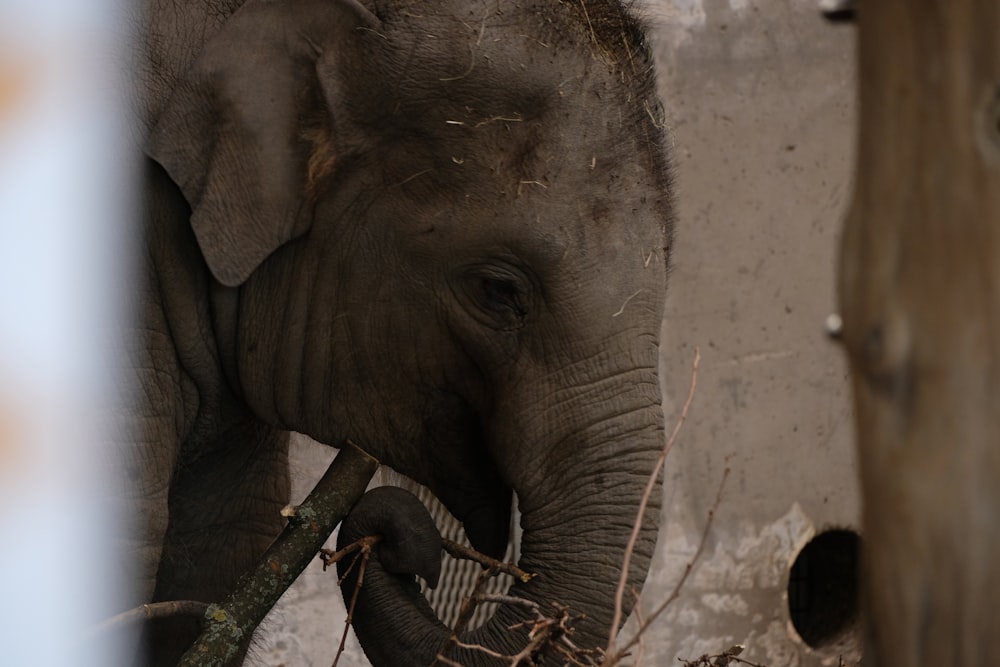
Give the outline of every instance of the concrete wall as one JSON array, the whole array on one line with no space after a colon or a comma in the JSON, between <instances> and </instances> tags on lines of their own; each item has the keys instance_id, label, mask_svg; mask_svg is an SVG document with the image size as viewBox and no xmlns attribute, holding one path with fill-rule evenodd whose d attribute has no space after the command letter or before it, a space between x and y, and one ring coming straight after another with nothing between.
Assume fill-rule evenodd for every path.
<instances>
[{"instance_id":1,"label":"concrete wall","mask_svg":"<svg viewBox=\"0 0 1000 667\"><path fill-rule=\"evenodd\" d=\"M672 119L677 165L678 231L664 327L662 358L668 428L672 425L688 392L694 348L702 350L695 401L669 463L665 481L665 512L655 568L643 596L645 613L667 596L693 556L725 469L731 469L705 547L677 601L670 606L645 641L648 664L663 665L744 643L746 658L775 667L857 662L851 618L852 533L822 539L795 573L793 589L798 620L818 650L810 648L793 628L787 603L791 565L811 538L831 528L858 529L859 513L846 368L839 351L823 334L824 319L835 310L834 270L840 223L849 196L854 108L852 28L824 25L811 0L658 0L655 9L663 96Z\"/></svg>"},{"instance_id":2,"label":"concrete wall","mask_svg":"<svg viewBox=\"0 0 1000 667\"><path fill-rule=\"evenodd\" d=\"M648 0L657 26L655 43L675 145L678 203L677 238L664 327L662 359L668 429L672 425L687 394L695 346L702 350L695 403L667 465L662 533L653 571L642 597L645 614L666 598L694 555L725 468L730 470L704 550L681 593L643 639L644 665L665 665L744 643L744 658L773 667L851 664L857 661L856 634L850 621L855 602L851 597L851 532L817 540L792 577L792 565L809 541L831 528L857 530L859 513L845 367L838 351L823 335L823 321L834 309L834 263L840 221L848 197L853 137L853 36L850 29L822 24L812 0ZM333 575L314 565L266 624L255 665L330 665L344 615ZM328 457L320 447L298 443L295 464L302 495L324 468ZM794 628L787 599L790 579L798 619L818 649L809 647ZM367 665L353 640L341 666Z\"/></svg>"}]
</instances>

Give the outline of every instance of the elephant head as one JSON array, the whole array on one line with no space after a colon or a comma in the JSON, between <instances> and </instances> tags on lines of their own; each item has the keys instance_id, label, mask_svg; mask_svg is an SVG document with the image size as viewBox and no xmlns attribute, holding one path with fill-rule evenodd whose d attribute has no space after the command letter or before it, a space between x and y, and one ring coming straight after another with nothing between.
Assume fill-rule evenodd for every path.
<instances>
[{"instance_id":1,"label":"elephant head","mask_svg":"<svg viewBox=\"0 0 1000 667\"><path fill-rule=\"evenodd\" d=\"M370 8L352 0L250 0L206 44L158 119L147 150L185 194L199 248L217 283L213 301L221 366L259 419L337 447L351 438L386 464L430 488L465 526L474 547L499 556L507 543L512 492L522 513L522 566L539 576L511 594L564 604L585 615L576 637L584 645L606 640L619 568L643 489L663 441L657 352L670 239L669 171L650 55L637 21L614 0L505 3L474 0L380 0ZM379 576L376 562L355 616L357 633L376 664L429 664L446 632L396 576ZM472 640L502 651L521 641L505 629L522 611L505 605ZM632 562L630 583L642 583L655 541L657 511L646 516Z\"/></svg>"}]
</instances>

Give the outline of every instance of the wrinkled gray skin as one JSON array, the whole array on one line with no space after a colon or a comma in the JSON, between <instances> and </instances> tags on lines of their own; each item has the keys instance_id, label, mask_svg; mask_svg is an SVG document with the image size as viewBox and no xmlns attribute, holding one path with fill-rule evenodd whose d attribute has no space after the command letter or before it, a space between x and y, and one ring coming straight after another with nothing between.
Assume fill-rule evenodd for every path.
<instances>
[{"instance_id":1,"label":"wrinkled gray skin","mask_svg":"<svg viewBox=\"0 0 1000 667\"><path fill-rule=\"evenodd\" d=\"M281 528L278 511L288 498L287 431L298 430L334 447L352 439L394 469L430 487L464 525L475 547L498 556L507 542L511 494L516 491L523 516L522 566L539 575L512 594L563 603L586 615L575 638L582 645L602 643L607 636L618 569L646 480L663 440L657 361L671 216L660 107L654 92L650 56L631 17L607 1L390 0L365 7L353 0L252 0L241 7L217 1L154 0L143 21L140 111L147 131L145 264L135 348L137 403L129 408L140 446L127 451L141 531L131 551L141 599L220 599ZM428 664L445 631L375 557L356 616L357 633L377 665ZM168 664L182 651L193 629L175 620L150 631L155 663ZM630 584L642 585L654 544L659 492L654 494L632 563ZM506 607L473 639L505 651L524 638L504 630L522 611ZM392 503L372 521L392 523Z\"/></svg>"}]
</instances>

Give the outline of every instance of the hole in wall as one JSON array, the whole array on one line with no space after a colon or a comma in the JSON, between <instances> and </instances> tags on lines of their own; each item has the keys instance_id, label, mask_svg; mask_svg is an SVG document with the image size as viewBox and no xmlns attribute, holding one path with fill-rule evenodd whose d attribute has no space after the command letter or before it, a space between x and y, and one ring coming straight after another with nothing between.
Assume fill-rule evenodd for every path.
<instances>
[{"instance_id":1,"label":"hole in wall","mask_svg":"<svg viewBox=\"0 0 1000 667\"><path fill-rule=\"evenodd\" d=\"M817 535L799 552L791 568L788 586L788 600L790 617L795 630L807 645L815 649L822 648L837 641L854 628L858 618L859 598L859 558L860 538L855 531L835 528Z\"/></svg>"}]
</instances>

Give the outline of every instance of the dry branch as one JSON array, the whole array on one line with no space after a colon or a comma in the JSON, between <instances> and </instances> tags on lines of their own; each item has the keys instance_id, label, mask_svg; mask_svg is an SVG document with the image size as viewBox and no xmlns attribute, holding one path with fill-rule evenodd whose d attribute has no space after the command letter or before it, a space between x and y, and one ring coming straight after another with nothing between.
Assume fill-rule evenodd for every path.
<instances>
[{"instance_id":1,"label":"dry branch","mask_svg":"<svg viewBox=\"0 0 1000 667\"><path fill-rule=\"evenodd\" d=\"M637 643L650 626L679 596L680 592L694 568L695 563L701 558L716 512L720 504L724 487L730 473L730 468L726 467L719 485L714 502L709 512L695 553L686 565L683 573L675 585L669 596L655 608L653 612L641 622L634 636L619 649L613 652L609 646L608 657L601 667L612 667L619 664L620 662Z\"/></svg>"},{"instance_id":2,"label":"dry branch","mask_svg":"<svg viewBox=\"0 0 1000 667\"><path fill-rule=\"evenodd\" d=\"M488 581L497 575L499 570L492 566L481 572L477 580L473 592L463 600L462 604L448 643L442 652L447 652L452 644L458 642L458 638L465 630L476 608L483 600L483 591Z\"/></svg>"},{"instance_id":3,"label":"dry branch","mask_svg":"<svg viewBox=\"0 0 1000 667\"><path fill-rule=\"evenodd\" d=\"M494 568L499 572L513 576L525 584L537 575L526 572L515 564L497 560L466 546L447 539L441 539L445 551L454 558L474 561L480 563L485 569Z\"/></svg>"},{"instance_id":4,"label":"dry branch","mask_svg":"<svg viewBox=\"0 0 1000 667\"><path fill-rule=\"evenodd\" d=\"M737 657L745 650L745 646L737 644L722 652L717 654L705 654L693 660L689 660L678 658L685 667L727 667L731 665L744 665L748 667L764 667L766 666Z\"/></svg>"},{"instance_id":5,"label":"dry branch","mask_svg":"<svg viewBox=\"0 0 1000 667\"><path fill-rule=\"evenodd\" d=\"M369 553L372 546L381 540L381 535L372 535L363 537L352 543L337 551L324 548L319 550L319 555L322 562L324 571L331 566L341 560L348 555L357 551L364 553Z\"/></svg>"},{"instance_id":6,"label":"dry branch","mask_svg":"<svg viewBox=\"0 0 1000 667\"><path fill-rule=\"evenodd\" d=\"M660 473L684 423L693 400L697 384L697 372L700 359L700 348L696 346L693 362L689 392L681 412L669 437L666 441L645 488L625 553L615 597L615 608L605 652L609 656L615 654L614 649L622 619L625 594L631 557L634 551L647 507Z\"/></svg>"},{"instance_id":7,"label":"dry branch","mask_svg":"<svg viewBox=\"0 0 1000 667\"><path fill-rule=\"evenodd\" d=\"M209 605L203 602L188 600L175 600L153 603L148 603L116 615L100 623L87 631L87 638L94 637L103 633L120 629L134 623L174 616L203 616Z\"/></svg>"},{"instance_id":8,"label":"dry branch","mask_svg":"<svg viewBox=\"0 0 1000 667\"><path fill-rule=\"evenodd\" d=\"M485 569L479 576L471 594L464 599L459 615L448 640L441 648L432 665L444 665L448 667L462 667L462 665L444 655L454 647L478 652L501 661L510 667L531 667L540 664L540 655L557 655L567 667L595 667L603 652L599 649L582 649L572 642L573 623L580 618L571 614L569 608L554 602L549 603L555 612L547 615L542 610L542 605L528 599L502 594L484 594L483 590L488 580L502 572L526 582L535 577L511 563L498 561L469 547L445 540L444 544L445 552L455 558L472 560L483 565ZM459 639L478 605L483 603L491 603L521 606L530 612L530 618L509 628L510 631L527 630L528 642L517 654L505 655L478 644L468 644Z\"/></svg>"},{"instance_id":9,"label":"dry branch","mask_svg":"<svg viewBox=\"0 0 1000 667\"><path fill-rule=\"evenodd\" d=\"M602 649L582 649L572 642L573 624L581 617L572 615L568 607L555 603L551 603L554 613L547 615L542 612L541 605L528 600L506 596L480 596L478 601L494 601L523 606L532 611L532 617L510 627L510 631L527 630L528 642L517 654L505 655L480 645L461 642L454 634L446 650L453 646L481 653L501 661L509 667L535 667L548 663L543 661L543 656L554 657L565 667L596 667L603 654ZM442 664L454 667L462 665L439 654L435 664Z\"/></svg>"},{"instance_id":10,"label":"dry branch","mask_svg":"<svg viewBox=\"0 0 1000 667\"><path fill-rule=\"evenodd\" d=\"M353 616L364 580L368 562L370 558L373 546L381 540L381 536L377 535L363 537L340 550L332 553L324 549L321 554L324 570L350 554L356 552L354 559L342 577L338 580L338 584L342 584L356 566L358 569L358 575L352 596L347 608L347 613L344 623L344 627L332 667L337 667L344 651L349 630L353 621Z\"/></svg>"},{"instance_id":11,"label":"dry branch","mask_svg":"<svg viewBox=\"0 0 1000 667\"><path fill-rule=\"evenodd\" d=\"M240 580L234 593L221 605L210 605L205 614L206 625L200 637L182 658L179 664L184 667L222 666L232 660L269 610L320 549L334 529L364 492L378 466L378 461L350 443L346 444L310 494L290 518L288 526L266 552L258 565Z\"/></svg>"},{"instance_id":12,"label":"dry branch","mask_svg":"<svg viewBox=\"0 0 1000 667\"><path fill-rule=\"evenodd\" d=\"M444 550L455 558L467 559L482 563L493 560L478 577L472 593L463 600L458 616L447 642L442 646L431 667L441 664L451 667L458 664L444 656L452 647L469 647L459 640L459 636L464 632L477 606L488 597L482 592L489 580L499 574L499 563L469 547L464 547L454 552L447 545ZM498 654L494 655L484 647L476 646L477 649L497 657L503 657ZM526 604L534 604L529 601L515 598ZM449 541L450 546L456 544Z\"/></svg>"}]
</instances>

